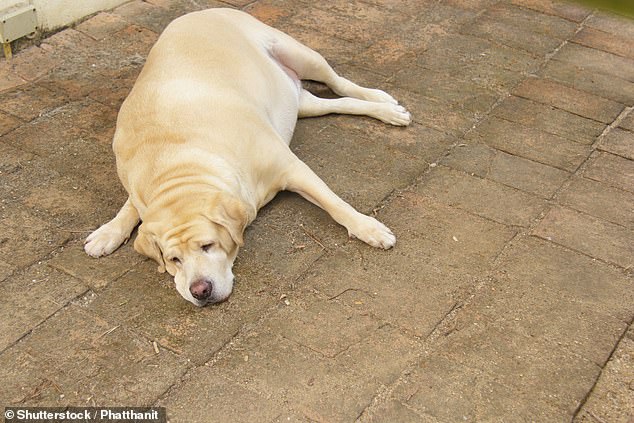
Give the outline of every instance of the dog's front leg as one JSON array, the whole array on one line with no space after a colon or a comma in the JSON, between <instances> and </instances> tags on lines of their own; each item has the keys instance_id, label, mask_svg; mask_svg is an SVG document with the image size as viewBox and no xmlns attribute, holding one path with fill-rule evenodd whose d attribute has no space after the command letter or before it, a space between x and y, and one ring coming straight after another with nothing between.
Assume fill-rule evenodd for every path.
<instances>
[{"instance_id":1,"label":"dog's front leg","mask_svg":"<svg viewBox=\"0 0 634 423\"><path fill-rule=\"evenodd\" d=\"M354 208L339 197L305 164L296 158L288 170L286 189L297 193L326 211L337 222L345 227L348 231L349 235L357 238L374 247L388 249L395 245L396 239L390 229L376 219L358 212Z\"/></svg>"},{"instance_id":2,"label":"dog's front leg","mask_svg":"<svg viewBox=\"0 0 634 423\"><path fill-rule=\"evenodd\" d=\"M125 204L113 219L90 234L86 239L84 248L87 254L93 257L98 257L107 255L111 253L115 250L129 238L131 233L139 222L140 218L138 212L131 202L129 197Z\"/></svg>"}]
</instances>

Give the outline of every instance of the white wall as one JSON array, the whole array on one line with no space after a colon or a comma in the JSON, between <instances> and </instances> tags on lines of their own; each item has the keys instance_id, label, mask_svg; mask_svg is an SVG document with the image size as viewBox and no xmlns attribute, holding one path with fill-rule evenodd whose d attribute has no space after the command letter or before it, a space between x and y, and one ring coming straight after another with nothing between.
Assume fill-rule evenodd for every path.
<instances>
[{"instance_id":1,"label":"white wall","mask_svg":"<svg viewBox=\"0 0 634 423\"><path fill-rule=\"evenodd\" d=\"M83 17L99 11L113 8L130 0L0 0L0 11L16 4L25 3L35 5L38 22L38 28L45 31L58 28L69 24Z\"/></svg>"},{"instance_id":2,"label":"white wall","mask_svg":"<svg viewBox=\"0 0 634 423\"><path fill-rule=\"evenodd\" d=\"M3 10L15 4L19 3L19 1L13 0L0 0L0 10Z\"/></svg>"}]
</instances>

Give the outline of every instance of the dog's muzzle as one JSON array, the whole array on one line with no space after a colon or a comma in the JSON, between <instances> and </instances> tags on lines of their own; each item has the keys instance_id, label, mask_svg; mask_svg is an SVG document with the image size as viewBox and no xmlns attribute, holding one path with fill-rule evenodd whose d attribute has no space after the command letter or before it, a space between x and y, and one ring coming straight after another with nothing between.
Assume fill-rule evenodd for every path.
<instances>
[{"instance_id":1,"label":"dog's muzzle","mask_svg":"<svg viewBox=\"0 0 634 423\"><path fill-rule=\"evenodd\" d=\"M210 299L213 289L213 282L205 279L201 279L194 282L189 288L190 292L195 299L201 302L206 303Z\"/></svg>"}]
</instances>

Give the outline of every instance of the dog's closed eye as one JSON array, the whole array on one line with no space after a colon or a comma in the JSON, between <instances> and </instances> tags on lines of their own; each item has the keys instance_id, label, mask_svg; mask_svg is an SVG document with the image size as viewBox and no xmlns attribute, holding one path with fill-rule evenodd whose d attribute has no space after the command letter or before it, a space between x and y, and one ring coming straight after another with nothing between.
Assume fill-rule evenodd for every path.
<instances>
[{"instance_id":1,"label":"dog's closed eye","mask_svg":"<svg viewBox=\"0 0 634 423\"><path fill-rule=\"evenodd\" d=\"M210 242L210 243L205 244L201 246L201 248L204 252L208 252L215 244L214 242Z\"/></svg>"}]
</instances>

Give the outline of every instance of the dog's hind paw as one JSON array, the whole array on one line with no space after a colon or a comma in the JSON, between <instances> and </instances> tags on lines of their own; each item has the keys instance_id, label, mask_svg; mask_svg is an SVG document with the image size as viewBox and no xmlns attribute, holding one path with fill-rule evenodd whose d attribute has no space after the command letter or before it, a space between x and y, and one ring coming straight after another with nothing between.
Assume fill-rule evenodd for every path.
<instances>
[{"instance_id":1,"label":"dog's hind paw","mask_svg":"<svg viewBox=\"0 0 634 423\"><path fill-rule=\"evenodd\" d=\"M367 244L376 248L389 249L395 245L396 241L396 237L389 228L377 220L369 216L361 215L362 217L352 230L349 228L349 235L359 239Z\"/></svg>"},{"instance_id":2,"label":"dog's hind paw","mask_svg":"<svg viewBox=\"0 0 634 423\"><path fill-rule=\"evenodd\" d=\"M410 124L411 120L411 116L409 112L402 106L397 104L384 103L380 104L377 104L377 110L374 116L378 119L386 123L397 126L406 126Z\"/></svg>"},{"instance_id":3,"label":"dog's hind paw","mask_svg":"<svg viewBox=\"0 0 634 423\"><path fill-rule=\"evenodd\" d=\"M397 105L398 101L389 94L379 89L374 89L366 88L362 94L361 97L363 100L380 103L385 103Z\"/></svg>"}]
</instances>

